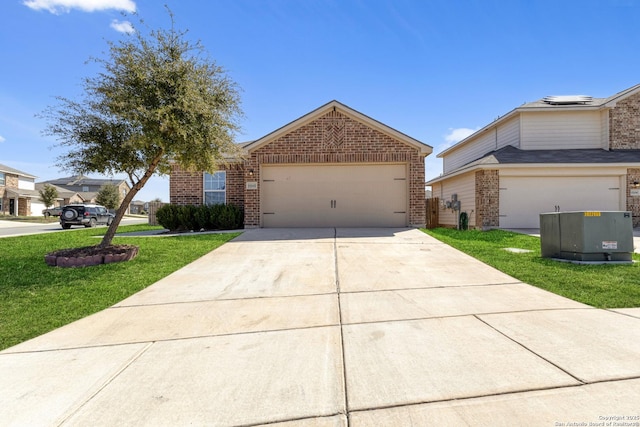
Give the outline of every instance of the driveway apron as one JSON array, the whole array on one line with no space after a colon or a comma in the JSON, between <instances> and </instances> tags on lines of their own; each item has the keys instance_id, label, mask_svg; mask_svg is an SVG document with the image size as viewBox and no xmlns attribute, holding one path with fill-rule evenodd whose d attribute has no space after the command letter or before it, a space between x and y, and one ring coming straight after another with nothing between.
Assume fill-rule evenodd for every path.
<instances>
[{"instance_id":1,"label":"driveway apron","mask_svg":"<svg viewBox=\"0 0 640 427\"><path fill-rule=\"evenodd\" d=\"M0 352L0 425L48 425L81 426L146 425L293 426L516 425L561 425L623 421L640 423L640 313L637 309L599 310L524 284L414 229L253 229L142 291L101 312Z\"/></svg>"}]
</instances>

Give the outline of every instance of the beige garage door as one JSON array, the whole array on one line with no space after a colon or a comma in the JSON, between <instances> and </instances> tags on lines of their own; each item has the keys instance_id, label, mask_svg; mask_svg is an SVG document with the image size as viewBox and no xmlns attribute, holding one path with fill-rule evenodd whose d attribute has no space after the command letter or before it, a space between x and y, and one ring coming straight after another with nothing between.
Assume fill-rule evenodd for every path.
<instances>
[{"instance_id":1,"label":"beige garage door","mask_svg":"<svg viewBox=\"0 0 640 427\"><path fill-rule=\"evenodd\" d=\"M557 206L560 211L613 211L620 210L620 178L616 176L584 176L580 177L500 177L499 218L501 228L539 228L539 213L554 212Z\"/></svg>"},{"instance_id":2,"label":"beige garage door","mask_svg":"<svg viewBox=\"0 0 640 427\"><path fill-rule=\"evenodd\" d=\"M406 165L315 165L293 166L264 166L262 170L261 205L263 227L402 227L407 225L408 194Z\"/></svg>"}]
</instances>

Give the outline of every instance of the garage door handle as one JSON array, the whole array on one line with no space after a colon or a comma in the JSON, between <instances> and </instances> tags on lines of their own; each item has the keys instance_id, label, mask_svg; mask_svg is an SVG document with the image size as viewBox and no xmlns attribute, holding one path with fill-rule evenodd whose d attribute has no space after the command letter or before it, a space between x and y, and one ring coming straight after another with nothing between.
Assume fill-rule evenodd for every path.
<instances>
[{"instance_id":1,"label":"garage door handle","mask_svg":"<svg viewBox=\"0 0 640 427\"><path fill-rule=\"evenodd\" d=\"M331 200L330 203L330 208L336 208L336 200Z\"/></svg>"}]
</instances>

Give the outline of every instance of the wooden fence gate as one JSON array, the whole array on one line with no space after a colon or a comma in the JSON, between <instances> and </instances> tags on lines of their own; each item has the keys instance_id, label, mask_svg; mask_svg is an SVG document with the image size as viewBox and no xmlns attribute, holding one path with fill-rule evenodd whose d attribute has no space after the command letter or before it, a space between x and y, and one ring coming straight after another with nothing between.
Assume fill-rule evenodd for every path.
<instances>
[{"instance_id":1,"label":"wooden fence gate","mask_svg":"<svg viewBox=\"0 0 640 427\"><path fill-rule=\"evenodd\" d=\"M430 198L426 200L426 228L430 229L438 227L439 217L439 198Z\"/></svg>"}]
</instances>

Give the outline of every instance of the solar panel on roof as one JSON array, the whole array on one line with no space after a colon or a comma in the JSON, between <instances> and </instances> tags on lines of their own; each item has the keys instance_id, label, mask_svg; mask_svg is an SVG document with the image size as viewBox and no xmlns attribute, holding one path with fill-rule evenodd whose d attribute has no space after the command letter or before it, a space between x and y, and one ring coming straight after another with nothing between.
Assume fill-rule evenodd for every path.
<instances>
[{"instance_id":1,"label":"solar panel on roof","mask_svg":"<svg viewBox=\"0 0 640 427\"><path fill-rule=\"evenodd\" d=\"M548 96L542 99L544 102L553 105L564 105L585 104L589 103L593 100L591 96L581 95L566 95L564 96Z\"/></svg>"}]
</instances>

